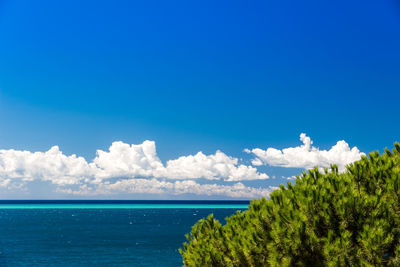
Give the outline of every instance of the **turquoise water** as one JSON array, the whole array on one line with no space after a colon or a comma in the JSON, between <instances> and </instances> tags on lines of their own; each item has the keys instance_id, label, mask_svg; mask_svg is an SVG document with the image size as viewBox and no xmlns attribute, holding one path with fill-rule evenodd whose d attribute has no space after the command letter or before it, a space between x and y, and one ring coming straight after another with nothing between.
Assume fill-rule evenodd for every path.
<instances>
[{"instance_id":1,"label":"turquoise water","mask_svg":"<svg viewBox=\"0 0 400 267\"><path fill-rule=\"evenodd\" d=\"M239 211L247 208L248 202L188 201L0 201L0 266L130 266L182 266L182 259L178 250L186 240L184 235L190 232L192 226L199 220L213 213L215 217L223 223L225 218Z\"/></svg>"},{"instance_id":2,"label":"turquoise water","mask_svg":"<svg viewBox=\"0 0 400 267\"><path fill-rule=\"evenodd\" d=\"M244 204L0 204L0 209L247 209L248 205Z\"/></svg>"}]
</instances>

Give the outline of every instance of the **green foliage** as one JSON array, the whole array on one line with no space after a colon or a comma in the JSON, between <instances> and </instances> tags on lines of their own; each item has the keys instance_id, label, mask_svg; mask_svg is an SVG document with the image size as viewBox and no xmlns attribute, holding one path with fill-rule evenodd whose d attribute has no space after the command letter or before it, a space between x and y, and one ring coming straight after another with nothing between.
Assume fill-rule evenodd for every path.
<instances>
[{"instance_id":1,"label":"green foliage","mask_svg":"<svg viewBox=\"0 0 400 267\"><path fill-rule=\"evenodd\" d=\"M339 173L337 166L333 165L329 171L325 169L322 173L317 167L297 177L295 185L290 183L271 193L269 200L265 199L253 200L247 211L237 213L229 218L223 227L211 214L207 219L202 219L194 225L190 234L186 236L188 240L180 251L185 266L400 266L400 146L397 142L392 152L386 149L384 155L374 152L347 167L345 172Z\"/></svg>"}]
</instances>

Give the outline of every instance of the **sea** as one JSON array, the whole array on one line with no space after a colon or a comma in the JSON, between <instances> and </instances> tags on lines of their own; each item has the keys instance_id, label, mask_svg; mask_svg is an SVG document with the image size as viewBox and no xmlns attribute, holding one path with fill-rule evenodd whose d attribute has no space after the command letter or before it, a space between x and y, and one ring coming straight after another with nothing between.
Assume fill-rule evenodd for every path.
<instances>
[{"instance_id":1,"label":"sea","mask_svg":"<svg viewBox=\"0 0 400 267\"><path fill-rule=\"evenodd\" d=\"M212 213L221 223L225 223L225 218L233 214L238 210L245 211L250 201L119 201L87 200L83 201L49 200L32 201L34 200L6 201L2 200L0 204L0 266L182 266L182 258L178 250L186 240L185 236L196 222Z\"/></svg>"}]
</instances>

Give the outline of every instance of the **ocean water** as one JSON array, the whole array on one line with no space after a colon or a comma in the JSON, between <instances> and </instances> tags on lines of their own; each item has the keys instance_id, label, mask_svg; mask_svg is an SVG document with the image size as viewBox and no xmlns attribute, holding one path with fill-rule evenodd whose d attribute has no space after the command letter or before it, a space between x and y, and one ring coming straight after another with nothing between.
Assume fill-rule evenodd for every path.
<instances>
[{"instance_id":1,"label":"ocean water","mask_svg":"<svg viewBox=\"0 0 400 267\"><path fill-rule=\"evenodd\" d=\"M0 201L0 266L182 266L182 259L178 251L185 239L184 235L190 231L192 226L195 222L211 213L222 222L227 217L239 210L247 209L248 202L228 201L87 201Z\"/></svg>"}]
</instances>

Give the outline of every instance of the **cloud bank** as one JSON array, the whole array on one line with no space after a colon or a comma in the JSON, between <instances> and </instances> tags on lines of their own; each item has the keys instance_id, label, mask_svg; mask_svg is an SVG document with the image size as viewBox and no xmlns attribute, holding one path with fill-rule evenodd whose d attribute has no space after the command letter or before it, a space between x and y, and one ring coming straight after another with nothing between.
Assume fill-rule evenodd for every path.
<instances>
[{"instance_id":1,"label":"cloud bank","mask_svg":"<svg viewBox=\"0 0 400 267\"><path fill-rule=\"evenodd\" d=\"M264 179L270 178L264 173L259 173L255 167L239 164L238 159L228 156L219 150L214 154L210 155L206 155L199 151L196 155L183 156L176 159L167 161L166 166L161 162L157 155L155 141L146 141L138 145L131 145L121 142L115 142L109 147L109 153L98 149L96 157L90 165L95 171L95 178L100 179L119 177L149 177L175 179L197 179L202 178L210 180L217 180L234 181Z\"/></svg>"},{"instance_id":2,"label":"cloud bank","mask_svg":"<svg viewBox=\"0 0 400 267\"><path fill-rule=\"evenodd\" d=\"M361 159L361 156L366 154L359 151L357 147L350 148L348 144L343 140L338 142L328 150L321 150L313 146L312 147L313 142L310 137L306 136L303 132L300 136L300 140L302 141L303 145L295 147L291 147L280 150L273 148L268 148L265 150L258 148L250 150L245 148L245 152L255 155L255 158L251 161L254 166L268 165L273 166L311 169L316 166L323 167L328 167L332 164L337 164L340 170L344 170L346 165Z\"/></svg>"},{"instance_id":3,"label":"cloud bank","mask_svg":"<svg viewBox=\"0 0 400 267\"><path fill-rule=\"evenodd\" d=\"M9 188L21 188L29 182L37 181L48 182L57 186L57 191L70 194L85 195L130 193L167 194L174 194L219 195L233 197L254 197L265 196L270 191L260 188L247 187L238 181L258 180L269 178L267 174L258 172L255 167L240 164L238 159L227 155L220 151L210 155L206 155L200 152L194 155L184 156L170 160L163 164L157 155L155 141L145 141L141 144L131 145L119 141L112 143L108 151L97 150L95 158L89 163L85 158L74 155L64 155L57 145L45 152L35 152L15 150L0 150L0 187ZM197 179L214 181L212 184L203 184L193 181ZM226 185L216 184L215 181L238 183Z\"/></svg>"},{"instance_id":4,"label":"cloud bank","mask_svg":"<svg viewBox=\"0 0 400 267\"><path fill-rule=\"evenodd\" d=\"M300 168L309 169L315 166L328 167L332 164L337 164L340 170L344 170L346 165L360 159L363 154L357 147L350 148L346 141L339 141L328 150L321 150L313 145L312 139L302 132L300 139L303 145L281 149L269 148L265 150L258 148L244 150L255 157L251 161L252 165L243 164L238 158L229 156L219 150L212 154L207 155L201 152L169 160L164 163L158 158L155 141L145 141L140 144L129 144L119 141L113 142L107 151L97 150L95 158L91 161L76 155L65 155L57 145L44 152L35 152L10 149L6 150L0 150L0 192L29 192L33 185L38 184L42 191L46 190L44 185L50 185L54 192L76 196L92 196L130 194L192 195L228 197L233 198L251 198L268 196L273 187L266 187L246 186L245 184L261 184L247 181L264 180L270 177L266 174L257 170L256 166L267 165L288 168Z\"/></svg>"}]
</instances>

